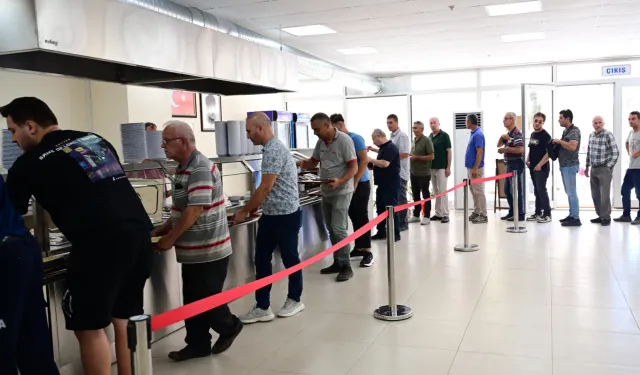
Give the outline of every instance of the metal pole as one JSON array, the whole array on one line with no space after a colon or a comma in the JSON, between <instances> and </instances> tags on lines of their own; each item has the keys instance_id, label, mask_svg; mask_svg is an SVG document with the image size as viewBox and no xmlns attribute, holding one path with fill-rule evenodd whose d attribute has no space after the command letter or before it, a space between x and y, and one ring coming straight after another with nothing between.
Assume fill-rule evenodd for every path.
<instances>
[{"instance_id":1,"label":"metal pole","mask_svg":"<svg viewBox=\"0 0 640 375\"><path fill-rule=\"evenodd\" d=\"M148 315L138 315L130 318L127 327L127 333L128 345L131 352L131 359L132 375L152 375L151 339L151 317Z\"/></svg>"},{"instance_id":2,"label":"metal pole","mask_svg":"<svg viewBox=\"0 0 640 375\"><path fill-rule=\"evenodd\" d=\"M508 227L506 232L513 233L523 233L527 232L527 228L519 226L519 218L520 214L519 209L519 199L518 188L519 180L517 171L513 171L512 182L513 209L514 227Z\"/></svg>"},{"instance_id":3,"label":"metal pole","mask_svg":"<svg viewBox=\"0 0 640 375\"><path fill-rule=\"evenodd\" d=\"M464 221L463 219L464 240L463 244L459 244L454 246L454 251L468 252L479 251L479 246L475 244L470 244L469 241L469 190L470 180L465 179L466 184L464 186Z\"/></svg>"},{"instance_id":4,"label":"metal pole","mask_svg":"<svg viewBox=\"0 0 640 375\"><path fill-rule=\"evenodd\" d=\"M394 257L395 253L395 237L394 206L386 206L388 217L386 218L387 234L388 275L388 286L389 304L382 306L374 311L374 317L381 320L390 321L396 321L405 320L411 318L413 313L410 307L396 304L396 289L395 276L395 261Z\"/></svg>"}]
</instances>

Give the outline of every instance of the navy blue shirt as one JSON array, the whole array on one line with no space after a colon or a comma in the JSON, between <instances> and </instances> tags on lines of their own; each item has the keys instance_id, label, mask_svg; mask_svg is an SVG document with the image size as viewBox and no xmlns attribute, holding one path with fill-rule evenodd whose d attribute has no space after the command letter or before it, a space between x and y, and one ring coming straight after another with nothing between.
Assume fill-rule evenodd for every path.
<instances>
[{"instance_id":1,"label":"navy blue shirt","mask_svg":"<svg viewBox=\"0 0 640 375\"><path fill-rule=\"evenodd\" d=\"M377 160L384 160L390 163L388 167L382 168L375 166L373 167L374 181L379 188L386 189L396 189L400 182L400 170L401 170L399 149L393 142L389 141L380 146L377 157Z\"/></svg>"},{"instance_id":2,"label":"navy blue shirt","mask_svg":"<svg viewBox=\"0 0 640 375\"><path fill-rule=\"evenodd\" d=\"M25 234L27 231L21 216L17 212L13 206L12 201L10 200L8 192L5 187L3 178L0 176L0 240L9 235L13 235L16 236Z\"/></svg>"}]
</instances>

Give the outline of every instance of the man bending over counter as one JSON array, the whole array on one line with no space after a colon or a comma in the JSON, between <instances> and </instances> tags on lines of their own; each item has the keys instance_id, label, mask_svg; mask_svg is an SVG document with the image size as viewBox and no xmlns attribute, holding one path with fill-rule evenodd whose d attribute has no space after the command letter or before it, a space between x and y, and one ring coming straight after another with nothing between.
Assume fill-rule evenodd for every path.
<instances>
[{"instance_id":1,"label":"man bending over counter","mask_svg":"<svg viewBox=\"0 0 640 375\"><path fill-rule=\"evenodd\" d=\"M25 97L16 99L0 109L0 114L5 117L14 142L24 151L8 172L7 187L15 208L22 214L26 213L32 195L39 202L72 245L67 274L68 289L62 300L67 329L74 331L79 342L84 373L88 375L111 375L111 351L105 328L114 324L118 374L131 375L129 348L127 344L127 318L143 313L143 288L150 273L153 254L150 235L151 222L139 198L126 177L116 152L108 141L96 134L60 129L56 117L47 104L37 98Z\"/></svg>"},{"instance_id":2,"label":"man bending over counter","mask_svg":"<svg viewBox=\"0 0 640 375\"><path fill-rule=\"evenodd\" d=\"M236 212L234 222L243 222L250 213L255 212L262 204L262 215L259 220L255 256L256 280L272 275L272 256L277 247L280 251L283 263L288 269L300 263L298 248L299 231L302 225L297 180L297 166L290 151L275 135L269 118L261 111L249 117L246 122L247 137L255 144L263 146L262 173L261 183L245 207ZM256 305L246 315L240 316L240 320L245 324L272 321L275 317L270 305L271 284L256 291ZM290 317L304 310L305 306L301 301L303 282L301 270L289 276L288 295L283 307L278 313L279 317Z\"/></svg>"},{"instance_id":3,"label":"man bending over counter","mask_svg":"<svg viewBox=\"0 0 640 375\"><path fill-rule=\"evenodd\" d=\"M228 269L229 261L232 249L220 172L214 163L197 150L193 131L189 125L181 121L170 121L165 125L162 135L162 146L167 157L176 161L180 164L176 171L171 218L153 231L153 236L163 236L156 245L157 250L166 251L175 246L177 261L182 264L183 297L185 305L222 292ZM243 328L241 321L233 315L226 304L185 320L187 346L180 350L169 353L169 358L175 361L182 361L222 353L230 347ZM212 348L210 329L216 331L220 336Z\"/></svg>"},{"instance_id":4,"label":"man bending over counter","mask_svg":"<svg viewBox=\"0 0 640 375\"><path fill-rule=\"evenodd\" d=\"M311 126L315 134L319 139L316 145L311 159L296 163L304 169L315 169L320 163L319 177L327 182L322 185L322 208L324 219L330 235L331 244L335 245L347 237L348 233L348 212L355 185L352 180L358 170L357 158L353 141L345 134L339 131L331 125L329 116L323 113L316 113L311 119ZM346 281L353 277L353 271L350 264L350 245L348 244L334 253L334 263L330 266L321 270L322 274L337 274L337 281L341 282Z\"/></svg>"},{"instance_id":5,"label":"man bending over counter","mask_svg":"<svg viewBox=\"0 0 640 375\"><path fill-rule=\"evenodd\" d=\"M0 375L18 375L18 369L21 375L60 375L53 354L52 342L49 336L45 311L45 303L42 292L43 270L41 250L25 226L21 216L15 211L4 184L4 180L0 176L0 285L4 290L0 304Z\"/></svg>"}]
</instances>

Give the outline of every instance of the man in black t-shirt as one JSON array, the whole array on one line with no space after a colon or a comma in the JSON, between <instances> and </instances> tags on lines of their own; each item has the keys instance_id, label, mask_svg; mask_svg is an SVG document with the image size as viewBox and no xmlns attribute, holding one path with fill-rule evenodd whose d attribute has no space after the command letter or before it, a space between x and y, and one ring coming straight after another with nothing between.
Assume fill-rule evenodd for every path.
<instances>
[{"instance_id":1,"label":"man in black t-shirt","mask_svg":"<svg viewBox=\"0 0 640 375\"><path fill-rule=\"evenodd\" d=\"M14 142L24 151L8 172L7 187L15 208L21 213L26 213L31 195L48 211L53 221L72 244L67 276L68 289L62 300L67 329L74 331L80 344L84 371L88 374L109 374L111 366L111 354L109 342L104 329L114 323L119 375L130 374L130 354L127 346L126 325L129 317L143 313L143 289L150 272L153 251L150 238L151 222L141 202L126 176L112 144L96 134L59 129L56 117L48 106L38 98L27 97L16 99L0 109L0 114L5 117Z\"/></svg>"},{"instance_id":2,"label":"man in black t-shirt","mask_svg":"<svg viewBox=\"0 0 640 375\"><path fill-rule=\"evenodd\" d=\"M369 158L369 163L373 164L373 170L374 182L376 186L376 209L378 215L384 212L387 206L396 206L398 203L398 197L397 192L401 183L400 172L401 170L399 149L394 143L387 139L385 132L380 129L375 129L372 134L372 140L374 144L378 149L377 159ZM375 240L387 239L386 224L386 220L384 220L377 225L377 233L371 238ZM400 240L400 220L398 212L394 213L394 236L396 242Z\"/></svg>"},{"instance_id":3,"label":"man in black t-shirt","mask_svg":"<svg viewBox=\"0 0 640 375\"><path fill-rule=\"evenodd\" d=\"M533 124L534 131L531 135L529 143L529 151L526 164L530 171L532 181L534 186L535 202L535 210L533 215L527 217L527 221L536 221L539 223L546 223L551 222L551 212L550 201L546 185L550 170L549 156L547 152L547 147L552 138L547 131L543 129L546 117L543 113L538 112L534 115Z\"/></svg>"}]
</instances>

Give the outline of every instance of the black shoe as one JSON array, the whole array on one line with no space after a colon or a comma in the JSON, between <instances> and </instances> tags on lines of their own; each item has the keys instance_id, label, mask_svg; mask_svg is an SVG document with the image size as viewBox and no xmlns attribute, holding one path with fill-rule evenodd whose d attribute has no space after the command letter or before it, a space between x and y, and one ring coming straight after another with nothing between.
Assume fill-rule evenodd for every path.
<instances>
[{"instance_id":1,"label":"black shoe","mask_svg":"<svg viewBox=\"0 0 640 375\"><path fill-rule=\"evenodd\" d=\"M582 225L582 224L579 218L572 218L572 220L566 221L561 224L562 226L569 227L577 227Z\"/></svg>"},{"instance_id":2,"label":"black shoe","mask_svg":"<svg viewBox=\"0 0 640 375\"><path fill-rule=\"evenodd\" d=\"M401 236L400 235L396 235L394 239L394 242L399 242L401 240Z\"/></svg>"},{"instance_id":3,"label":"black shoe","mask_svg":"<svg viewBox=\"0 0 640 375\"><path fill-rule=\"evenodd\" d=\"M403 226L400 230L401 232L406 231L408 230L408 226L404 227Z\"/></svg>"},{"instance_id":4,"label":"black shoe","mask_svg":"<svg viewBox=\"0 0 640 375\"><path fill-rule=\"evenodd\" d=\"M632 220L630 216L624 216L624 215L614 219L612 220L616 222L626 223L630 223Z\"/></svg>"},{"instance_id":5,"label":"black shoe","mask_svg":"<svg viewBox=\"0 0 640 375\"><path fill-rule=\"evenodd\" d=\"M190 359L206 357L211 355L211 350L207 347L200 349L196 349L190 346L187 346L182 349L178 351L174 351L169 353L168 357L173 360L177 362L185 361Z\"/></svg>"},{"instance_id":6,"label":"black shoe","mask_svg":"<svg viewBox=\"0 0 640 375\"><path fill-rule=\"evenodd\" d=\"M611 223L611 219L604 219L601 221L601 225L604 226L609 226Z\"/></svg>"},{"instance_id":7,"label":"black shoe","mask_svg":"<svg viewBox=\"0 0 640 375\"><path fill-rule=\"evenodd\" d=\"M373 256L371 252L365 252L365 254L363 257L363 258L360 263L360 267L370 267L374 264L374 260Z\"/></svg>"},{"instance_id":8,"label":"black shoe","mask_svg":"<svg viewBox=\"0 0 640 375\"><path fill-rule=\"evenodd\" d=\"M573 220L574 218L570 216L568 216L565 218L560 220L561 223L563 223Z\"/></svg>"},{"instance_id":9,"label":"black shoe","mask_svg":"<svg viewBox=\"0 0 640 375\"><path fill-rule=\"evenodd\" d=\"M330 266L325 268L320 271L321 274L333 274L338 273L340 272L340 268L338 264L336 263L334 263Z\"/></svg>"},{"instance_id":10,"label":"black shoe","mask_svg":"<svg viewBox=\"0 0 640 375\"><path fill-rule=\"evenodd\" d=\"M596 219L591 219L590 222L596 224L601 224L603 220L600 218L594 218Z\"/></svg>"},{"instance_id":11,"label":"black shoe","mask_svg":"<svg viewBox=\"0 0 640 375\"><path fill-rule=\"evenodd\" d=\"M211 350L211 354L219 354L224 352L229 349L237 337L243 329L243 324L240 320L236 318L237 320L236 327L236 331L232 334L223 336L223 335L220 336L213 346Z\"/></svg>"},{"instance_id":12,"label":"black shoe","mask_svg":"<svg viewBox=\"0 0 640 375\"><path fill-rule=\"evenodd\" d=\"M353 270L352 270L351 266L344 266L340 267L339 272L337 276L336 281L341 282L347 281L348 280L354 276Z\"/></svg>"},{"instance_id":13,"label":"black shoe","mask_svg":"<svg viewBox=\"0 0 640 375\"><path fill-rule=\"evenodd\" d=\"M506 221L511 222L515 221L514 220L514 217L512 216L508 218L507 217ZM519 222L521 222L525 221L525 217L523 216L521 217L519 217Z\"/></svg>"},{"instance_id":14,"label":"black shoe","mask_svg":"<svg viewBox=\"0 0 640 375\"><path fill-rule=\"evenodd\" d=\"M377 233L370 238L373 240L386 240L386 234L383 234L379 232L380 233Z\"/></svg>"},{"instance_id":15,"label":"black shoe","mask_svg":"<svg viewBox=\"0 0 640 375\"><path fill-rule=\"evenodd\" d=\"M350 253L350 257L354 258L355 257L364 257L368 252L359 249L355 249Z\"/></svg>"},{"instance_id":16,"label":"black shoe","mask_svg":"<svg viewBox=\"0 0 640 375\"><path fill-rule=\"evenodd\" d=\"M440 217L436 215L433 216L429 219L432 221L440 221L444 218L442 217Z\"/></svg>"},{"instance_id":17,"label":"black shoe","mask_svg":"<svg viewBox=\"0 0 640 375\"><path fill-rule=\"evenodd\" d=\"M449 217L446 216L441 219L441 223L449 223Z\"/></svg>"},{"instance_id":18,"label":"black shoe","mask_svg":"<svg viewBox=\"0 0 640 375\"><path fill-rule=\"evenodd\" d=\"M501 220L509 221L513 221L513 216L512 214L508 214L508 215L501 217Z\"/></svg>"}]
</instances>

